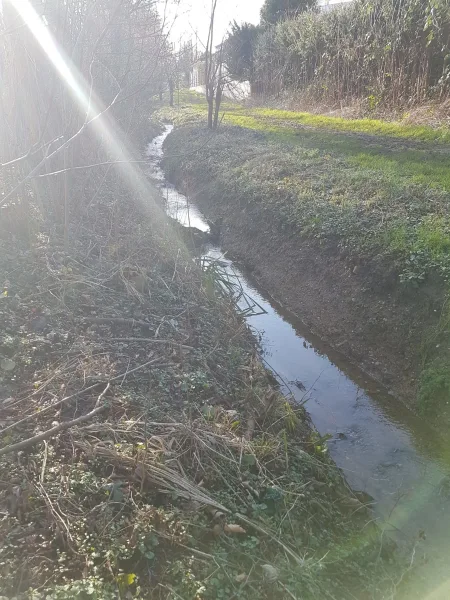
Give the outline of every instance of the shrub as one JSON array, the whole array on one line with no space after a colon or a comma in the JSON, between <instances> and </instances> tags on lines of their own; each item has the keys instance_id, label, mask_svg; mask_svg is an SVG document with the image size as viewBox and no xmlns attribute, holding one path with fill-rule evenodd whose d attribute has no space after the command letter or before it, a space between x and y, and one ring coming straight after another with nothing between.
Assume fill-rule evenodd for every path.
<instances>
[{"instance_id":1,"label":"shrub","mask_svg":"<svg viewBox=\"0 0 450 600\"><path fill-rule=\"evenodd\" d=\"M422 414L432 416L438 415L442 409L448 408L450 400L450 365L447 361L441 360L436 360L422 372L419 389L419 409Z\"/></svg>"},{"instance_id":2,"label":"shrub","mask_svg":"<svg viewBox=\"0 0 450 600\"><path fill-rule=\"evenodd\" d=\"M284 90L307 91L312 98L339 103L361 98L366 100L368 111L373 110L381 104L395 106L418 103L432 96L441 98L448 95L450 82L450 55L448 43L450 36L450 7L446 0L405 0L399 3L392 0L355 0L347 5L329 12L307 12L273 26L260 36L255 52L257 76L262 93L271 94Z\"/></svg>"}]
</instances>

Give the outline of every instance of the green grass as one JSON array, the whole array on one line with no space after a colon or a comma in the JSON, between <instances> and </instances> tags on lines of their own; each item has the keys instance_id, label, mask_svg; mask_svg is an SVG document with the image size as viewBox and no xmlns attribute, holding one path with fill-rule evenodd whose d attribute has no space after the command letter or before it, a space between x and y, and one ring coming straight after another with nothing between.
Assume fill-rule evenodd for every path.
<instances>
[{"instance_id":1,"label":"green grass","mask_svg":"<svg viewBox=\"0 0 450 600\"><path fill-rule=\"evenodd\" d=\"M450 170L448 166L450 158L450 156L434 155L421 151L408 150L396 152L370 150L350 156L349 159L362 167L385 172L397 177L409 178L412 182L426 185L430 187L440 188L450 192Z\"/></svg>"},{"instance_id":2,"label":"green grass","mask_svg":"<svg viewBox=\"0 0 450 600\"><path fill-rule=\"evenodd\" d=\"M293 144L345 156L348 161L365 168L381 171L392 176L406 178L413 182L450 191L450 152L441 151L433 152L433 147L411 148L392 145L378 134L380 139L369 145L365 139L342 133L337 133L333 130L325 131L323 125L319 125L317 129L299 129L293 126L292 119L288 122L282 120L261 118L265 111L261 109L247 111L231 107L225 111L224 122L264 133L270 139L288 144ZM409 131L414 127L397 125L398 128L404 127ZM355 121L346 120L349 128ZM315 122L316 116L311 114L311 121ZM430 137L435 130L428 128ZM390 129L393 124L385 123ZM286 113L289 111L269 111ZM326 123L330 118L324 118Z\"/></svg>"},{"instance_id":3,"label":"green grass","mask_svg":"<svg viewBox=\"0 0 450 600\"><path fill-rule=\"evenodd\" d=\"M354 120L282 110L259 108L247 108L227 100L222 106L223 122L263 133L271 140L319 150L345 156L348 161L365 169L377 170L396 178L402 177L412 182L450 191L450 148L447 154L444 142L450 143L450 132L448 128L434 129L430 127L386 122L370 119L362 119ZM180 104L187 104L194 118L204 118L207 106L203 96L195 92L182 91ZM419 147L407 147L408 141L427 142ZM376 136L369 143L365 137L350 135L354 133ZM404 144L398 143L403 140Z\"/></svg>"},{"instance_id":4,"label":"green grass","mask_svg":"<svg viewBox=\"0 0 450 600\"><path fill-rule=\"evenodd\" d=\"M347 119L340 117L333 117L308 113L275 109L257 108L250 111L254 115L263 118L268 118L280 121L289 121L304 126L335 131L348 132L387 137L403 138L417 141L450 143L450 130L446 127L434 128L422 125L414 125L397 122L389 122L372 119Z\"/></svg>"},{"instance_id":5,"label":"green grass","mask_svg":"<svg viewBox=\"0 0 450 600\"><path fill-rule=\"evenodd\" d=\"M239 183L239 195L249 191L272 217L284 226L294 226L299 232L325 242L332 240L358 256L389 256L403 283L420 284L431 271L436 272L445 282L450 281L450 221L449 216L450 198L446 189L437 189L420 181L425 173L408 173L415 166L412 161L394 164L388 156L379 168L383 157L372 156L372 163L360 153L351 155L326 148L323 138L298 136L289 131L279 130L272 124L257 137L245 132L254 131L261 132L259 120L252 116L226 114L225 124L239 125L239 129L222 128L223 135L207 140L208 164L219 173L220 184L224 187L226 195L232 194L235 186ZM198 168L196 154L188 170L194 174ZM193 134L191 148L205 144ZM185 113L192 123L190 108Z\"/></svg>"},{"instance_id":6,"label":"green grass","mask_svg":"<svg viewBox=\"0 0 450 600\"><path fill-rule=\"evenodd\" d=\"M304 112L267 108L257 108L247 107L228 99L222 103L221 109L233 114L234 116L251 117L258 120L269 121L274 121L276 125L283 127L301 126L316 129L324 129L328 131L354 133L416 141L417 142L438 142L442 144L450 144L450 128L446 127L435 128L424 125L416 125L399 122L390 122L374 119L347 119L340 117L332 117ZM204 96L191 90L182 90L174 95L182 103L195 104L198 110L206 109L206 102ZM270 129L269 125L265 126ZM261 128L265 127L261 124Z\"/></svg>"},{"instance_id":7,"label":"green grass","mask_svg":"<svg viewBox=\"0 0 450 600\"><path fill-rule=\"evenodd\" d=\"M437 270L446 281L450 279L450 229L448 213L450 185L449 151L442 145L434 152L435 141L443 142L448 138L449 130L364 119L353 120L262 108L247 108L231 102L223 105L224 112L223 123L263 134L268 143L275 144L280 148L280 158L288 154L299 157L294 164L287 167L288 176L278 183L291 194L300 194L303 203L298 224L301 230L333 230L333 220L339 216L341 232L358 251L365 251L369 239L373 250L394 253L402 264L401 277L404 281L421 282L429 269ZM180 123L193 123L204 119L206 107L203 97L197 94L195 103L189 103L181 112ZM358 239L358 221L363 206L365 223L370 222L370 235L365 234L362 240ZM313 197L310 222L305 222L310 211L305 209L304 197L311 193ZM407 146L407 138L427 142L411 148ZM374 205L383 213L383 227L378 227L378 212L373 210ZM370 139L348 134L356 132L371 133L374 137ZM392 137L403 138L405 143L392 142ZM301 170L305 168L306 159L308 175L302 177ZM278 210L282 213L288 210L286 204ZM340 207L331 215L333 205ZM298 122L309 127L299 129ZM230 169L235 165L231 157ZM314 155L313 164L308 165Z\"/></svg>"}]
</instances>

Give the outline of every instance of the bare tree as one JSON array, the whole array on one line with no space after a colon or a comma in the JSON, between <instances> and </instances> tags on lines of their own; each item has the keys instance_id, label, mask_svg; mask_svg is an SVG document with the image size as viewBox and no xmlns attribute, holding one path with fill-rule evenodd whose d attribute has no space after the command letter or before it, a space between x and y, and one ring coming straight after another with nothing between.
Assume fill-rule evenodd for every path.
<instances>
[{"instance_id":1,"label":"bare tree","mask_svg":"<svg viewBox=\"0 0 450 600\"><path fill-rule=\"evenodd\" d=\"M210 20L208 35L205 54L205 88L206 98L208 105L208 127L211 129L216 129L218 125L218 121L225 82L224 76L223 51L223 41L216 52L214 48L214 32L216 11L218 0L212 0Z\"/></svg>"},{"instance_id":2,"label":"bare tree","mask_svg":"<svg viewBox=\"0 0 450 600\"><path fill-rule=\"evenodd\" d=\"M163 25L156 12L153 0L40 0L17 2L5 0L0 15L0 139L0 179L3 189L0 204L26 220L28 230L36 217L64 230L67 242L72 212L82 204L82 198L78 197L77 206L73 204L73 189L85 189L83 166L112 163L125 160L120 147L114 148L100 128L102 122L112 124L134 136L142 131L142 122L147 119L149 98L158 93L164 73L158 66L172 55ZM98 169L102 177L107 166ZM29 202L33 203L33 210L29 211Z\"/></svg>"}]
</instances>

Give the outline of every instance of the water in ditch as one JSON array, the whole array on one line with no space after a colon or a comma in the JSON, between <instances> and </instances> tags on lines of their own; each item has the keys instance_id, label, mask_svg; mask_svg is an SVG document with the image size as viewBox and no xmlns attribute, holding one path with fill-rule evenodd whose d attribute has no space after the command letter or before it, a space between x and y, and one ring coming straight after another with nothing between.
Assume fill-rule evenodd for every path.
<instances>
[{"instance_id":1,"label":"water in ditch","mask_svg":"<svg viewBox=\"0 0 450 600\"><path fill-rule=\"evenodd\" d=\"M447 575L450 565L450 454L446 437L436 432L336 351L329 347L306 328L299 317L286 310L246 273L245 266L233 264L217 246L205 250L207 258L220 260L225 267L239 278L243 291L262 308L259 314L247 317L248 323L260 336L262 357L277 378L283 391L303 403L320 435L329 435L329 452L353 489L364 492L373 499L373 515L385 532L410 551L414 568L412 585L398 594L400 598L450 599L450 580ZM165 197L168 214L184 225L207 231L209 227L201 212L166 181L159 163L163 153L163 142L173 127L167 124L163 134L154 139L148 146L149 174L157 182Z\"/></svg>"}]
</instances>

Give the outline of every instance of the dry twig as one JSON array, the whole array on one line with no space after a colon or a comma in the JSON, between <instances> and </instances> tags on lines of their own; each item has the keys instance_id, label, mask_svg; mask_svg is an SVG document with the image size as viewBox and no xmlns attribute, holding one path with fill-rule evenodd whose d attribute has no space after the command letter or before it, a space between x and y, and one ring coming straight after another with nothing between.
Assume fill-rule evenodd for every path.
<instances>
[{"instance_id":1,"label":"dry twig","mask_svg":"<svg viewBox=\"0 0 450 600\"><path fill-rule=\"evenodd\" d=\"M102 411L106 408L106 404L99 406L101 400L108 390L110 386L109 382L104 391L100 395L97 400L94 409L87 414L70 421L62 423L42 433L18 443L7 446L4 448L0 449L0 456L16 451L22 450L39 442L50 438L60 432L66 430L90 419Z\"/></svg>"},{"instance_id":2,"label":"dry twig","mask_svg":"<svg viewBox=\"0 0 450 600\"><path fill-rule=\"evenodd\" d=\"M4 434L5 432L14 428L34 418L39 417L48 412L52 409L57 407L68 401L73 399L97 387L99 384L108 382L102 380L97 382L94 384L60 400L48 406L36 413L29 415L5 428L0 431L0 434ZM109 383L122 378L146 367L159 368L164 368L174 366L173 363L154 364L161 359L157 358L119 375L109 379Z\"/></svg>"}]
</instances>

